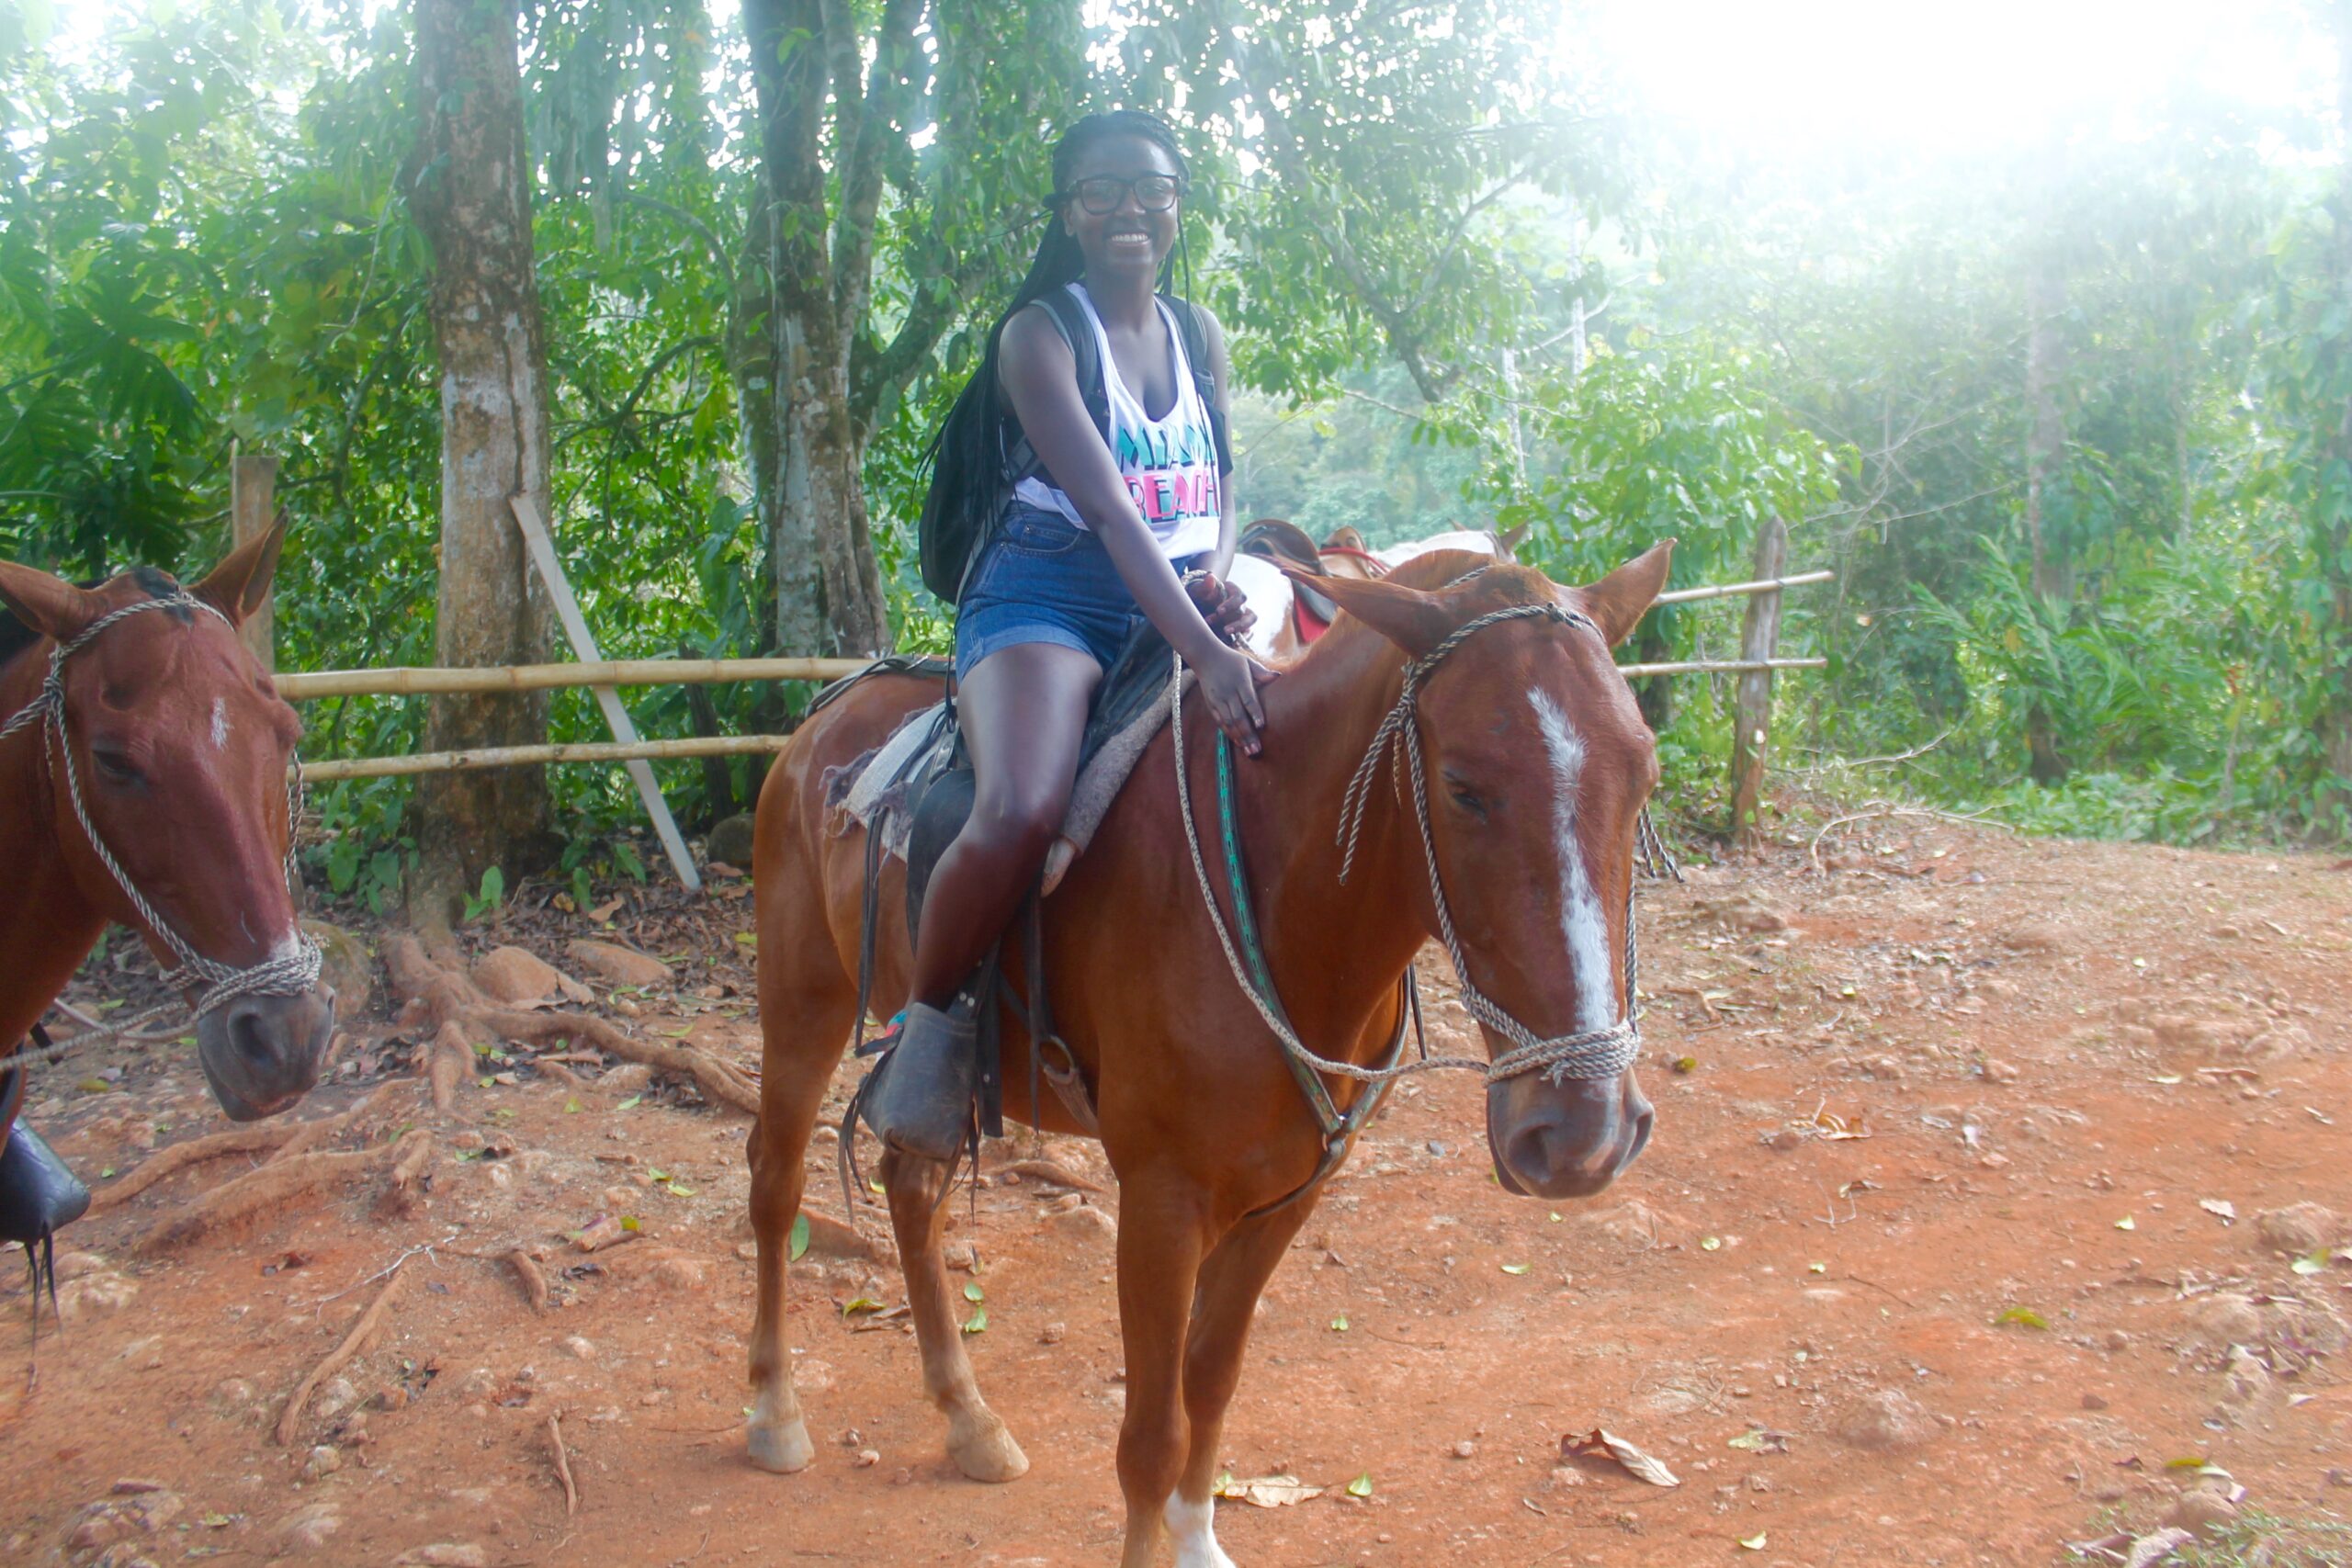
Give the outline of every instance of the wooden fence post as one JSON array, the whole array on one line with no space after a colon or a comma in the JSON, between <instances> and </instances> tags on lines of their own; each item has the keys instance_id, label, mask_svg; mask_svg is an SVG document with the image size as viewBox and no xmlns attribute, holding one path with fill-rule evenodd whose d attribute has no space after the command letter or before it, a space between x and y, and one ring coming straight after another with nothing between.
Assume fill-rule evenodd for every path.
<instances>
[{"instance_id":1,"label":"wooden fence post","mask_svg":"<svg viewBox=\"0 0 2352 1568\"><path fill-rule=\"evenodd\" d=\"M1731 772L1731 831L1736 841L1751 842L1758 831L1758 815L1766 765L1771 707L1772 671L1758 668L1741 673L1736 689ZM1782 596L1780 590L1753 594L1745 613L1740 659L1755 663L1770 659L1776 646ZM1782 576L1787 550L1787 529L1781 519L1769 517L1758 529L1751 577L1760 581Z\"/></svg>"},{"instance_id":2,"label":"wooden fence post","mask_svg":"<svg viewBox=\"0 0 2352 1568\"><path fill-rule=\"evenodd\" d=\"M279 460L274 456L244 455L240 452L232 455L231 507L233 547L240 547L268 530L274 518L274 486ZM240 637L266 672L275 673L274 649L274 591L241 626Z\"/></svg>"}]
</instances>

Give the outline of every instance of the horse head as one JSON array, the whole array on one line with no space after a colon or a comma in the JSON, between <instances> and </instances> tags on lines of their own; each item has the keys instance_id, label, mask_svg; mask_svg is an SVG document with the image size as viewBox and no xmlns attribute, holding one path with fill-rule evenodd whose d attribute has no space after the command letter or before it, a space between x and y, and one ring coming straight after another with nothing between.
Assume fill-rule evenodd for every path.
<instances>
[{"instance_id":1,"label":"horse head","mask_svg":"<svg viewBox=\"0 0 2352 1568\"><path fill-rule=\"evenodd\" d=\"M41 799L76 890L94 909L141 932L166 971L186 968L188 953L220 969L246 971L306 952L286 873L292 826L286 773L301 726L234 628L264 602L285 535L283 516L270 530L234 551L191 589L142 567L86 590L31 568L0 560L0 600L26 626L72 651L59 667L62 723L37 739L46 755L49 786ZM198 1013L198 1060L219 1103L232 1120L252 1120L288 1107L315 1083L334 1021L334 992L315 981L295 994L237 994ZM74 642L120 610L182 595L196 600L120 616L75 649Z\"/></svg>"},{"instance_id":2,"label":"horse head","mask_svg":"<svg viewBox=\"0 0 2352 1568\"><path fill-rule=\"evenodd\" d=\"M1631 895L1642 810L1659 775L1654 739L1609 650L1630 634L1666 581L1671 540L1582 589L1558 586L1532 568L1499 565L1455 551L1420 558L1382 581L1326 580L1326 592L1417 662L1406 688L1419 750L1427 824L1404 831L1411 860L1430 862L1422 915L1430 934L1451 940L1465 988L1494 1059L1530 1044L1631 1027ZM1549 1197L1585 1196L1602 1190L1641 1153L1654 1115L1627 1059L1589 1077L1552 1067L1489 1080L1487 1131L1498 1178L1509 1191Z\"/></svg>"}]
</instances>

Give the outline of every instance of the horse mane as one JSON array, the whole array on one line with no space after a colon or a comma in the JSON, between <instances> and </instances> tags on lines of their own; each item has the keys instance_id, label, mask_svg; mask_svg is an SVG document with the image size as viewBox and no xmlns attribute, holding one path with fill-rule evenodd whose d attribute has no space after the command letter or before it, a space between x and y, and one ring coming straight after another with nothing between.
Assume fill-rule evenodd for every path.
<instances>
[{"instance_id":1,"label":"horse mane","mask_svg":"<svg viewBox=\"0 0 2352 1568\"><path fill-rule=\"evenodd\" d=\"M24 623L14 612L0 604L0 669L7 665L44 637L42 633ZM181 585L167 572L144 565L131 568L126 574L152 598L162 598L179 592ZM75 585L86 591L99 588L113 579L98 578L82 581ZM168 613L185 621L189 612L176 607Z\"/></svg>"}]
</instances>

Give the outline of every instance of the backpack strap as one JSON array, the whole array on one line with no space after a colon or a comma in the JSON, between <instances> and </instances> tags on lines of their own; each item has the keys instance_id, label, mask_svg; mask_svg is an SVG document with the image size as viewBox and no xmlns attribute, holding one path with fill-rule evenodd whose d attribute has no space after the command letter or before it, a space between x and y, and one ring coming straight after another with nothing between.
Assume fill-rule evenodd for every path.
<instances>
[{"instance_id":1,"label":"backpack strap","mask_svg":"<svg viewBox=\"0 0 2352 1568\"><path fill-rule=\"evenodd\" d=\"M1044 309L1073 355L1078 385L1091 422L1107 445L1110 439L1110 410L1098 339L1082 305L1068 288L1052 289L1035 302ZM1233 466L1228 429L1218 401L1204 321L1198 310L1186 300L1161 294L1175 322L1197 393L1209 417L1220 476L1231 472ZM1012 480L1045 472L1044 466L1014 421L1008 418L1006 474Z\"/></svg>"},{"instance_id":2,"label":"backpack strap","mask_svg":"<svg viewBox=\"0 0 2352 1568\"><path fill-rule=\"evenodd\" d=\"M1187 300L1165 295L1161 297L1177 324L1198 395L1210 421L1220 476L1230 473L1234 467L1226 417L1219 406L1204 321L1197 308Z\"/></svg>"}]
</instances>

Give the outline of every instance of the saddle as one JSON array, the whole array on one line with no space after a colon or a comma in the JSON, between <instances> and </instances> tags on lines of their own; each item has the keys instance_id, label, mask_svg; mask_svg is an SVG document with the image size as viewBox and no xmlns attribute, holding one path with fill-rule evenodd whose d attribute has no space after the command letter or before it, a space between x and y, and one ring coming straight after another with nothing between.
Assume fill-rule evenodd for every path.
<instances>
[{"instance_id":1,"label":"saddle","mask_svg":"<svg viewBox=\"0 0 2352 1568\"><path fill-rule=\"evenodd\" d=\"M872 982L882 857L896 854L906 865L906 918L910 938L918 932L932 871L970 817L977 781L955 714L952 696L907 718L881 747L825 780L828 798L842 822L859 821L866 829L857 1011L860 1055L888 1049L864 1040ZM968 1010L978 1028L978 1132L1002 1137L1001 1002L1024 1019L1031 1040L1031 1105L1037 1106L1041 1087L1050 1085L1079 1126L1091 1133L1096 1125L1091 1095L1071 1051L1054 1031L1043 970L1042 903L1061 869L1051 862L1022 911L1026 975L1018 991L1002 972L1001 951L993 951L961 989L957 1006ZM1083 848L1164 718L1174 666L1168 644L1156 629L1139 620L1097 689L1081 739L1078 776L1062 834L1061 866ZM880 661L821 693L810 711L876 672L945 677L946 661L899 659ZM867 1075L844 1118L841 1145L846 1183L854 1124L888 1057Z\"/></svg>"},{"instance_id":2,"label":"saddle","mask_svg":"<svg viewBox=\"0 0 2352 1568\"><path fill-rule=\"evenodd\" d=\"M1244 530L1238 550L1279 565L1290 565L1318 576L1326 574L1319 549L1309 536L1291 523L1278 519L1260 519ZM1302 647L1312 645L1328 629L1339 612L1335 601L1307 584L1292 579L1294 630Z\"/></svg>"}]
</instances>

